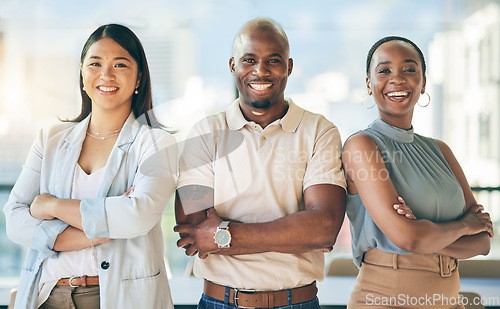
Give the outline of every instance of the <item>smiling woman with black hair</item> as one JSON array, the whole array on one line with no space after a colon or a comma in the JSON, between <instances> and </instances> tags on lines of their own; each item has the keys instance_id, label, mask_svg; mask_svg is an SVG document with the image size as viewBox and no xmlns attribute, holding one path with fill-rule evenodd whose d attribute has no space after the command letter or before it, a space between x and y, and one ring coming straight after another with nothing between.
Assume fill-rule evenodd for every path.
<instances>
[{"instance_id":1,"label":"smiling woman with black hair","mask_svg":"<svg viewBox=\"0 0 500 309\"><path fill-rule=\"evenodd\" d=\"M158 123L152 112L151 86L149 71L144 51L139 40L131 30L121 25L111 24L99 27L88 39L81 54L80 77L82 112L76 119L42 130L33 144L23 169L4 208L7 221L7 234L12 241L30 248L22 272L15 304L16 308L173 308L164 261L161 222L162 214L175 188L177 155L175 138Z\"/></svg>"},{"instance_id":2,"label":"smiling woman with black hair","mask_svg":"<svg viewBox=\"0 0 500 309\"><path fill-rule=\"evenodd\" d=\"M457 260L488 254L493 230L489 214L483 213L484 207L477 204L461 168L450 149L444 142L414 134L412 123L413 110L426 86L425 61L421 50L409 39L398 37L388 37L380 40L371 48L367 58L367 89L377 105L380 118L374 121L368 128L353 135L345 142L342 158L348 184L348 191L346 211L350 221L354 262L360 270L348 307L357 308L368 306L382 307L461 308L458 294L460 286ZM433 298L434 303L423 302L434 295L440 295L440 300Z\"/></svg>"}]
</instances>

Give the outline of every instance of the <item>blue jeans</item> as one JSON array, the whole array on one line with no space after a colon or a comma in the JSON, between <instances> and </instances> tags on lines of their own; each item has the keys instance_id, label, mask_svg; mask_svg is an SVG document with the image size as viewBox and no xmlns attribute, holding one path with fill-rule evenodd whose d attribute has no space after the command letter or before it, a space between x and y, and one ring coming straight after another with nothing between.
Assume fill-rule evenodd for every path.
<instances>
[{"instance_id":1,"label":"blue jeans","mask_svg":"<svg viewBox=\"0 0 500 309\"><path fill-rule=\"evenodd\" d=\"M228 302L229 296L230 295L226 295L226 302L212 298L204 294L203 293L200 300L197 309L231 309L238 308ZM309 301L301 303L283 306L279 307L274 308L293 309L320 309L319 301L317 297Z\"/></svg>"}]
</instances>

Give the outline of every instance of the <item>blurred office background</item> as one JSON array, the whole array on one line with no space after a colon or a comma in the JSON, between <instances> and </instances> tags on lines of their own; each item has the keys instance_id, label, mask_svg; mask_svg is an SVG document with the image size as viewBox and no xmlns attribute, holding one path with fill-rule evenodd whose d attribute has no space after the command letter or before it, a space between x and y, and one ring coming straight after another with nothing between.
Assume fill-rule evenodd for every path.
<instances>
[{"instance_id":1,"label":"blurred office background","mask_svg":"<svg viewBox=\"0 0 500 309\"><path fill-rule=\"evenodd\" d=\"M166 124L178 130L177 137L181 141L194 121L202 117L225 109L236 97L234 81L228 69L234 35L245 22L256 17L269 17L280 23L289 36L294 67L286 92L299 106L324 115L339 127L343 141L351 134L365 127L377 117L376 109L364 109L359 102L365 93L365 61L367 51L376 40L386 35L398 35L410 38L423 50L428 63L427 90L433 100L427 108L416 107L414 126L417 133L441 139L450 144L479 200L493 216L499 236L500 214L500 64L500 1L474 0L317 0L301 1L279 0L156 0L128 1L0 0L0 205L4 206L36 133L40 128L77 115L81 106L78 85L80 52L84 42L94 29L105 23L120 23L130 27L144 43L151 71L155 109ZM5 219L2 211L0 215L0 280L16 282L26 249L11 243L5 236ZM164 215L165 253L172 276L182 276L190 260L175 244L173 209L170 205ZM350 255L349 231L346 225L328 258ZM482 258L500 258L500 243L498 235L494 240L490 255Z\"/></svg>"}]
</instances>

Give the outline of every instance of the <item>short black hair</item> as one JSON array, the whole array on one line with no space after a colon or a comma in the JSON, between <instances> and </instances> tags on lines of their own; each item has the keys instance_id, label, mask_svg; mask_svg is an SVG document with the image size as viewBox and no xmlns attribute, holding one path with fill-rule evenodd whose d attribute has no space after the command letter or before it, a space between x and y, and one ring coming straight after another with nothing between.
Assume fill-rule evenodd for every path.
<instances>
[{"instance_id":1,"label":"short black hair","mask_svg":"<svg viewBox=\"0 0 500 309\"><path fill-rule=\"evenodd\" d=\"M366 73L368 77L372 58L374 53L378 47L387 42L394 41L401 41L409 44L415 48L415 49L418 53L420 57L422 65L423 76L425 76L426 70L426 66L424 56L422 52L418 46L415 43L408 39L403 37L395 36L387 36L377 41L370 49L367 56L366 65Z\"/></svg>"}]
</instances>

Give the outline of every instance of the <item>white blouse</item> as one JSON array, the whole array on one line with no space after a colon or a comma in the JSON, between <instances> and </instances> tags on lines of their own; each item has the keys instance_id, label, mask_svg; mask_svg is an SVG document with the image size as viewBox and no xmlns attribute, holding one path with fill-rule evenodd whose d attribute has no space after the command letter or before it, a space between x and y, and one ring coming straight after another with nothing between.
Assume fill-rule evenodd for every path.
<instances>
[{"instance_id":1,"label":"white blouse","mask_svg":"<svg viewBox=\"0 0 500 309\"><path fill-rule=\"evenodd\" d=\"M38 302L38 308L48 299L51 291L59 279L64 278L69 278L73 276L94 276L98 275L97 262L95 258L95 253L93 248L89 247L80 250L60 252L57 258L48 258L43 262L41 276L39 287L40 288ZM104 167L88 175L77 163L75 170L72 187L71 198L80 200L84 198L91 199L96 198L99 185Z\"/></svg>"}]
</instances>

